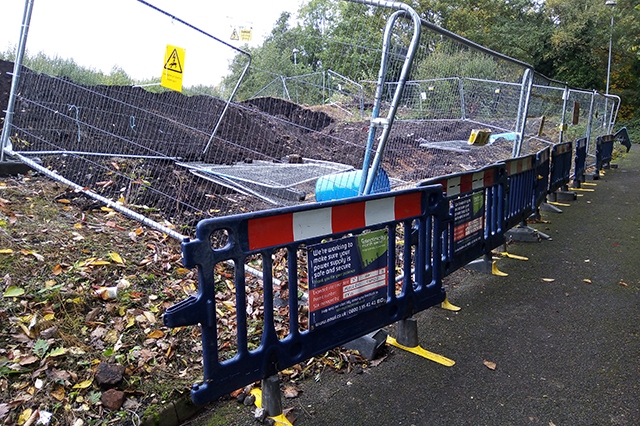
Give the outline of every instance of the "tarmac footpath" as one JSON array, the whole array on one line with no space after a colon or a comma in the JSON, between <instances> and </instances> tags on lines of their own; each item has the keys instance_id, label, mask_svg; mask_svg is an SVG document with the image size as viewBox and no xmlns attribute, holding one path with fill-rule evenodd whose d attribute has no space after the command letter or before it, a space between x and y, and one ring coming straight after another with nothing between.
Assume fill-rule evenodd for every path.
<instances>
[{"instance_id":1,"label":"tarmac footpath","mask_svg":"<svg viewBox=\"0 0 640 426\"><path fill-rule=\"evenodd\" d=\"M298 385L303 391L299 398L282 400L285 408L294 408L296 426L349 425L557 425L640 425L640 146L635 145L628 154L616 161L618 168L609 170L597 182L593 192L584 192L560 213L541 213L548 223L531 225L553 238L549 241L510 244L508 253L528 257L528 261L505 258L498 260L498 268L509 276L501 277L463 269L446 278L450 302L463 308L457 313L435 307L416 315L421 347L457 361L453 367L445 367L396 348L386 347L384 360L377 366L342 374L327 371L316 381L309 379ZM217 406L189 425L219 424L256 425L245 406ZM216 423L205 420L223 416L227 423Z\"/></svg>"}]
</instances>

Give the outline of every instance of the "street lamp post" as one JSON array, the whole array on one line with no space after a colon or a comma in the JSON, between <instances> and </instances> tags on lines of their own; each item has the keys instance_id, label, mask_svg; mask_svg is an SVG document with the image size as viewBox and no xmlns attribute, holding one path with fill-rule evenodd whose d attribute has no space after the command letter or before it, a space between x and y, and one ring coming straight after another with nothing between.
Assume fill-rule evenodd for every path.
<instances>
[{"instance_id":1,"label":"street lamp post","mask_svg":"<svg viewBox=\"0 0 640 426\"><path fill-rule=\"evenodd\" d=\"M613 11L616 5L617 5L617 1L613 0L607 0L604 5L612 8L611 14L610 35L609 44L608 61L606 81L606 90L605 95L609 96L610 78L611 67L612 53L612 42L614 22L614 15ZM605 121L603 124L607 127L607 131L610 132L611 120L613 116L613 107L612 109L611 116L609 116L608 111L608 96L605 99Z\"/></svg>"},{"instance_id":2,"label":"street lamp post","mask_svg":"<svg viewBox=\"0 0 640 426\"><path fill-rule=\"evenodd\" d=\"M606 83L606 95L610 94L609 93L610 79L611 64L612 54L612 40L614 21L614 17L613 10L618 3L614 0L607 0L605 3L606 6L610 6L612 9L611 17L610 34L608 60L607 76Z\"/></svg>"},{"instance_id":3,"label":"street lamp post","mask_svg":"<svg viewBox=\"0 0 640 426\"><path fill-rule=\"evenodd\" d=\"M300 51L296 48L294 48L292 52L293 52L294 62L294 66L297 66L297 55L299 52Z\"/></svg>"}]
</instances>

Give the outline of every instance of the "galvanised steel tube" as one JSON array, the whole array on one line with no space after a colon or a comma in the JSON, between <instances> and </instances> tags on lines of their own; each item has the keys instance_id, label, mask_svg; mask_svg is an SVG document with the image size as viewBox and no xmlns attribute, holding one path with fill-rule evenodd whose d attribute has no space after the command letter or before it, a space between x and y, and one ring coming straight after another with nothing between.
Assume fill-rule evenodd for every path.
<instances>
[{"instance_id":1,"label":"galvanised steel tube","mask_svg":"<svg viewBox=\"0 0 640 426\"><path fill-rule=\"evenodd\" d=\"M383 156L385 146L406 81L410 71L412 62L416 52L420 38L421 30L420 17L414 9L403 3L381 0L374 1L370 0L348 0L354 3L390 8L398 10L387 21L387 25L385 29L381 64L376 91L370 127L362 170L362 175L359 187L359 195L369 194L372 187ZM390 37L392 28L396 20L407 14L413 22L414 31L395 92L387 118L380 120L378 117L384 84L384 77L386 73ZM375 138L377 125L382 125L383 129L370 172L369 167L371 152Z\"/></svg>"},{"instance_id":2,"label":"galvanised steel tube","mask_svg":"<svg viewBox=\"0 0 640 426\"><path fill-rule=\"evenodd\" d=\"M34 2L34 0L26 0L21 29L21 32L14 65L14 70L12 78L12 82L7 110L5 114L5 119L2 132L2 140L0 144L0 162L5 160L5 148L9 148L9 136L15 108L15 104L20 76L20 70L23 61L31 18Z\"/></svg>"}]
</instances>

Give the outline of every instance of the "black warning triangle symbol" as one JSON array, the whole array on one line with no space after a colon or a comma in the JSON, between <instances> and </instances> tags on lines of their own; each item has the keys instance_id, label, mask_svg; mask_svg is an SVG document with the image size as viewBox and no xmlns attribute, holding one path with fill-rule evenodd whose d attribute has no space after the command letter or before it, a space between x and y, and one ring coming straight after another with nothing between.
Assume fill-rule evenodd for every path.
<instances>
[{"instance_id":1,"label":"black warning triangle symbol","mask_svg":"<svg viewBox=\"0 0 640 426\"><path fill-rule=\"evenodd\" d=\"M234 28L230 38L232 39L230 40L236 40L236 41L240 39L238 33L236 29Z\"/></svg>"},{"instance_id":2,"label":"black warning triangle symbol","mask_svg":"<svg viewBox=\"0 0 640 426\"><path fill-rule=\"evenodd\" d=\"M177 49L174 49L164 66L164 69L175 72L181 74L183 73L182 65L178 54Z\"/></svg>"}]
</instances>

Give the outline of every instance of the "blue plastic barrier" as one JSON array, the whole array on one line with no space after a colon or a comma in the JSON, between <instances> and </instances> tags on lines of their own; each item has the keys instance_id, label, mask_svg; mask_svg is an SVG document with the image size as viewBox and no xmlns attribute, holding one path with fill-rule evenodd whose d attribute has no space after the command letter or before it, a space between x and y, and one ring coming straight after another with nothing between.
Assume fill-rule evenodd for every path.
<instances>
[{"instance_id":1,"label":"blue plastic barrier","mask_svg":"<svg viewBox=\"0 0 640 426\"><path fill-rule=\"evenodd\" d=\"M505 229L509 229L518 225L525 221L536 210L535 201L535 192L537 179L536 166L537 154L532 154L525 156L511 159L504 162L507 174L508 186L505 208Z\"/></svg>"},{"instance_id":2,"label":"blue plastic barrier","mask_svg":"<svg viewBox=\"0 0 640 426\"><path fill-rule=\"evenodd\" d=\"M196 239L182 244L184 266L198 269L198 293L168 309L163 318L168 328L200 324L202 332L204 383L192 387L192 399L197 404L203 404L255 381L274 375L279 371L442 302L446 296L442 287L442 239L451 217L440 186L427 186L404 191L204 220L197 225ZM257 256L262 258L263 321L258 346L250 350L249 340L252 336L247 311L247 289L249 280L245 279L245 265ZM288 330L284 335L276 331L273 257L285 253L288 270L279 285L287 291ZM215 272L230 262L234 265L235 312L222 312L226 305L217 305L216 288L221 279ZM222 314L235 317L237 334L233 343L238 350L230 360L220 360L219 348L225 341L218 338L218 326ZM308 278L309 303L306 329L297 316L303 304L299 300L299 284ZM400 291L396 289L396 273L403 275ZM218 248L212 243L221 235L224 247ZM412 227L417 230L417 243L412 243ZM396 271L397 264L402 264L401 271Z\"/></svg>"},{"instance_id":3,"label":"blue plastic barrier","mask_svg":"<svg viewBox=\"0 0 640 426\"><path fill-rule=\"evenodd\" d=\"M536 209L545 201L549 190L550 180L550 171L552 168L552 164L550 153L550 149L549 147L539 151L536 155L536 188L534 196L534 205Z\"/></svg>"},{"instance_id":4,"label":"blue plastic barrier","mask_svg":"<svg viewBox=\"0 0 640 426\"><path fill-rule=\"evenodd\" d=\"M585 175L586 169L587 147L587 138L583 138L576 140L576 144L574 166L574 178L572 186L575 188L580 188L582 183L586 181Z\"/></svg>"},{"instance_id":5,"label":"blue plastic barrier","mask_svg":"<svg viewBox=\"0 0 640 426\"><path fill-rule=\"evenodd\" d=\"M605 135L596 138L596 166L595 175L598 175L601 170L608 167L612 159L614 140L614 135Z\"/></svg>"},{"instance_id":6,"label":"blue plastic barrier","mask_svg":"<svg viewBox=\"0 0 640 426\"><path fill-rule=\"evenodd\" d=\"M446 237L443 241L443 267L445 276L490 252L504 242L504 211L507 180L504 164L497 164L478 170L434 178L420 183L419 186L440 184L444 187L445 197L449 202L453 218L447 229Z\"/></svg>"},{"instance_id":7,"label":"blue plastic barrier","mask_svg":"<svg viewBox=\"0 0 640 426\"><path fill-rule=\"evenodd\" d=\"M573 150L573 146L572 142L558 144L553 146L551 154L550 182L549 189L549 194L564 188L570 183L571 173Z\"/></svg>"},{"instance_id":8,"label":"blue plastic barrier","mask_svg":"<svg viewBox=\"0 0 640 426\"><path fill-rule=\"evenodd\" d=\"M629 152L631 148L632 144L628 131L626 127L622 127L619 131L615 133L614 138L617 141L626 147L626 152Z\"/></svg>"}]
</instances>

